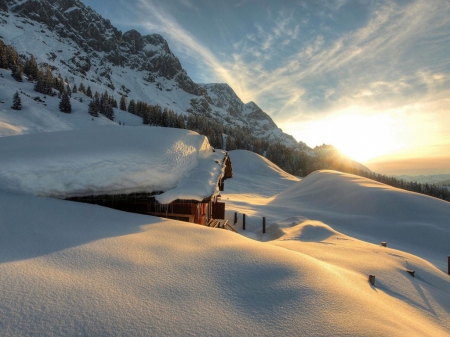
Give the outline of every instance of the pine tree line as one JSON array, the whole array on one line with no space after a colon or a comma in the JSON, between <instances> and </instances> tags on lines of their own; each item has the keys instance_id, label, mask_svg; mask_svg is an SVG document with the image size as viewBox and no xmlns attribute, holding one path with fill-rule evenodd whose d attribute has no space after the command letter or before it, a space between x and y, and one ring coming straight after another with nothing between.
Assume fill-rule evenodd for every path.
<instances>
[{"instance_id":1,"label":"pine tree line","mask_svg":"<svg viewBox=\"0 0 450 337\"><path fill-rule=\"evenodd\" d=\"M24 69L24 65L16 50L12 46L6 45L0 38L0 68L6 69L10 69L12 77L17 81L22 82L22 74Z\"/></svg>"},{"instance_id":2,"label":"pine tree line","mask_svg":"<svg viewBox=\"0 0 450 337\"><path fill-rule=\"evenodd\" d=\"M16 50L11 46L4 44L3 40L0 39L0 68L7 69L11 69L13 78L20 82L23 81L22 77L24 73L30 82L35 82L34 86L34 90L45 95L55 96L53 89L56 89L59 93L58 95L61 100L59 107L60 111L67 113L71 113L71 104L70 102L71 90L66 77L65 81L60 73L58 77L54 77L51 70L48 66L39 68L34 55L25 58L25 65ZM18 91L13 97L13 109L18 110L22 109L21 100Z\"/></svg>"},{"instance_id":3,"label":"pine tree line","mask_svg":"<svg viewBox=\"0 0 450 337\"><path fill-rule=\"evenodd\" d=\"M113 121L114 119L114 112L113 108L117 108L117 102L113 96L110 96L106 91L101 95L99 95L98 92L95 92L94 96L88 107L88 112L92 117L97 117L102 114L109 119ZM82 87L83 89L84 86L81 82L80 87L80 92ZM90 87L87 88L90 89Z\"/></svg>"},{"instance_id":4,"label":"pine tree line","mask_svg":"<svg viewBox=\"0 0 450 337\"><path fill-rule=\"evenodd\" d=\"M366 171L358 169L354 169L351 173L374 180L390 186L414 192L427 195L444 200L450 202L450 192L445 186L441 186L433 184L413 182L409 182L402 179L397 178Z\"/></svg>"}]
</instances>

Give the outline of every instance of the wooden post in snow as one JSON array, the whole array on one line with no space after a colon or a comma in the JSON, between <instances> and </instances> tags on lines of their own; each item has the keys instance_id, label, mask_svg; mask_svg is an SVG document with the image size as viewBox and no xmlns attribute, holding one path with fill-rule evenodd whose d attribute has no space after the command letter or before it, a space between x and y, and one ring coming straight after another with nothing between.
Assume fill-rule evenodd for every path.
<instances>
[{"instance_id":1,"label":"wooden post in snow","mask_svg":"<svg viewBox=\"0 0 450 337\"><path fill-rule=\"evenodd\" d=\"M369 282L372 284L370 285L375 285L375 275L369 275Z\"/></svg>"},{"instance_id":2,"label":"wooden post in snow","mask_svg":"<svg viewBox=\"0 0 450 337\"><path fill-rule=\"evenodd\" d=\"M236 225L237 221L237 212L235 212L234 217L234 225Z\"/></svg>"},{"instance_id":3,"label":"wooden post in snow","mask_svg":"<svg viewBox=\"0 0 450 337\"><path fill-rule=\"evenodd\" d=\"M266 233L266 217L263 217L262 230L263 234Z\"/></svg>"},{"instance_id":4,"label":"wooden post in snow","mask_svg":"<svg viewBox=\"0 0 450 337\"><path fill-rule=\"evenodd\" d=\"M246 218L245 214L243 214L243 230L247 229L245 228L246 222L245 218Z\"/></svg>"},{"instance_id":5,"label":"wooden post in snow","mask_svg":"<svg viewBox=\"0 0 450 337\"><path fill-rule=\"evenodd\" d=\"M386 247L387 247L387 242L381 242L381 246Z\"/></svg>"}]
</instances>

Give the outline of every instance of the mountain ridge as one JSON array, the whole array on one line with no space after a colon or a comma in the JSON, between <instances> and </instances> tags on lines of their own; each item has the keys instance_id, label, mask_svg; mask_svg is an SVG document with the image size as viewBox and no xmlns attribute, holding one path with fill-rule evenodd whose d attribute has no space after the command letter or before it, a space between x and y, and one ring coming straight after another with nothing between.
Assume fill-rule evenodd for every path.
<instances>
[{"instance_id":1,"label":"mountain ridge","mask_svg":"<svg viewBox=\"0 0 450 337\"><path fill-rule=\"evenodd\" d=\"M45 60L40 61L50 65L54 71L60 72L63 76L67 75L72 82L87 80L97 85L99 91L111 90L118 95L124 95L130 99L139 99L151 104L158 104L185 115L191 114L212 119L224 125L236 126L249 128L258 138L282 143L295 149L299 144L292 136L282 132L269 115L252 102L243 103L228 84L228 98L233 100L222 104L212 99L209 94L217 84L200 85L192 81L178 59L172 52L166 40L159 34L144 35L133 29L123 33L92 9L78 0L57 0L52 2L45 0L9 0L0 10L1 25L6 34L2 37L7 44L12 44L22 56L28 54L24 47L26 38L20 36L20 32L9 34L10 27L28 32L34 28L34 36L43 42L36 49L45 49ZM70 52L60 52L65 49L61 45L52 49L47 40L51 38L68 47ZM312 150L301 142L299 148L305 150ZM223 90L223 85L218 86Z\"/></svg>"}]
</instances>

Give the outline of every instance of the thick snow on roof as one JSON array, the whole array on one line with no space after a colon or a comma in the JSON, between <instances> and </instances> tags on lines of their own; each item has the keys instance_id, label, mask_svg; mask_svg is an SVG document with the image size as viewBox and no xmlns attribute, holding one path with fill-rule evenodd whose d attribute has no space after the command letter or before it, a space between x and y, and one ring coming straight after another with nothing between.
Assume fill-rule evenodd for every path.
<instances>
[{"instance_id":1,"label":"thick snow on roof","mask_svg":"<svg viewBox=\"0 0 450 337\"><path fill-rule=\"evenodd\" d=\"M169 203L176 199L196 200L200 201L217 193L217 182L223 174L222 163L226 153L220 150L214 152L206 137L191 131L157 127L144 127L105 126L66 131L6 137L0 137L0 189L43 196L63 197L108 194L120 194L138 192L166 192L156 197L162 203Z\"/></svg>"}]
</instances>

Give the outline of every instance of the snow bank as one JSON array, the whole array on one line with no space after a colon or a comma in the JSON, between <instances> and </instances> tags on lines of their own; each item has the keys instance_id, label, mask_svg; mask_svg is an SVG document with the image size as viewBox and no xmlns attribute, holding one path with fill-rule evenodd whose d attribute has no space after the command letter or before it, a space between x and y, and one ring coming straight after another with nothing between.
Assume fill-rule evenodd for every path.
<instances>
[{"instance_id":1,"label":"snow bank","mask_svg":"<svg viewBox=\"0 0 450 337\"><path fill-rule=\"evenodd\" d=\"M163 191L168 193L158 197L162 203L168 203L178 198L200 200L216 193L217 181L223 173L221 164L225 155L223 151L213 151L205 137L191 131L156 127L133 127L103 126L76 130L6 137L0 137L0 157L2 161L0 168L0 189L37 195L63 198L73 196Z\"/></svg>"}]
</instances>

